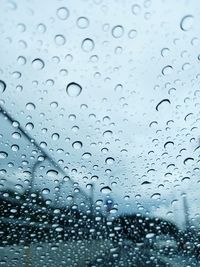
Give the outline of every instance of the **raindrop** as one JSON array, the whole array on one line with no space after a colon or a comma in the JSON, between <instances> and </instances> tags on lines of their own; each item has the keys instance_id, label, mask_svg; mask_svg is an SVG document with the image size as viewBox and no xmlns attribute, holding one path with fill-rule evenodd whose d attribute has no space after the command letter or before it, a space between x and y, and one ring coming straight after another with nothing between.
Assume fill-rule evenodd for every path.
<instances>
[{"instance_id":1,"label":"raindrop","mask_svg":"<svg viewBox=\"0 0 200 267\"><path fill-rule=\"evenodd\" d=\"M174 68L170 65L165 66L162 70L162 73L163 75L167 75L171 74L171 73L173 69Z\"/></svg>"},{"instance_id":2,"label":"raindrop","mask_svg":"<svg viewBox=\"0 0 200 267\"><path fill-rule=\"evenodd\" d=\"M43 194L46 195L50 193L50 190L48 188L44 188L42 191Z\"/></svg>"},{"instance_id":3,"label":"raindrop","mask_svg":"<svg viewBox=\"0 0 200 267\"><path fill-rule=\"evenodd\" d=\"M120 25L118 25L112 28L112 35L114 38L118 38L122 37L124 33L124 28Z\"/></svg>"},{"instance_id":4,"label":"raindrop","mask_svg":"<svg viewBox=\"0 0 200 267\"><path fill-rule=\"evenodd\" d=\"M107 194L113 191L112 190L109 186L103 186L105 187L101 188L100 192L104 194Z\"/></svg>"},{"instance_id":5,"label":"raindrop","mask_svg":"<svg viewBox=\"0 0 200 267\"><path fill-rule=\"evenodd\" d=\"M4 159L8 157L8 154L6 152L2 151L0 151L0 159Z\"/></svg>"},{"instance_id":6,"label":"raindrop","mask_svg":"<svg viewBox=\"0 0 200 267\"><path fill-rule=\"evenodd\" d=\"M110 157L108 157L107 159L106 157L105 163L109 165L111 165L115 162L114 158Z\"/></svg>"},{"instance_id":7,"label":"raindrop","mask_svg":"<svg viewBox=\"0 0 200 267\"><path fill-rule=\"evenodd\" d=\"M61 8L57 9L57 13L56 11L57 17L61 20L66 20L69 16L70 12L69 11L66 7L59 7Z\"/></svg>"},{"instance_id":8,"label":"raindrop","mask_svg":"<svg viewBox=\"0 0 200 267\"><path fill-rule=\"evenodd\" d=\"M170 100L168 99L164 99L158 103L156 107L156 109L158 112L160 107L163 103L167 103L171 104Z\"/></svg>"},{"instance_id":9,"label":"raindrop","mask_svg":"<svg viewBox=\"0 0 200 267\"><path fill-rule=\"evenodd\" d=\"M32 65L34 69L39 70L43 69L45 65L43 61L41 59L37 58L32 61Z\"/></svg>"},{"instance_id":10,"label":"raindrop","mask_svg":"<svg viewBox=\"0 0 200 267\"><path fill-rule=\"evenodd\" d=\"M112 136L113 132L110 130L108 130L103 133L103 137L108 138L110 138Z\"/></svg>"},{"instance_id":11,"label":"raindrop","mask_svg":"<svg viewBox=\"0 0 200 267\"><path fill-rule=\"evenodd\" d=\"M51 177L55 177L53 178L57 177L58 173L56 170L49 170L46 172L47 176Z\"/></svg>"},{"instance_id":12,"label":"raindrop","mask_svg":"<svg viewBox=\"0 0 200 267\"><path fill-rule=\"evenodd\" d=\"M185 165L194 161L194 158L190 157L189 157L185 159L183 163L185 164Z\"/></svg>"},{"instance_id":13,"label":"raindrop","mask_svg":"<svg viewBox=\"0 0 200 267\"><path fill-rule=\"evenodd\" d=\"M88 38L87 38L83 40L81 45L81 49L82 47L83 51L88 52L90 52L94 49L95 45L94 41L92 39Z\"/></svg>"},{"instance_id":14,"label":"raindrop","mask_svg":"<svg viewBox=\"0 0 200 267\"><path fill-rule=\"evenodd\" d=\"M134 6L133 4L131 10L134 15L138 15L141 11L141 8L138 4L134 4Z\"/></svg>"},{"instance_id":15,"label":"raindrop","mask_svg":"<svg viewBox=\"0 0 200 267\"><path fill-rule=\"evenodd\" d=\"M63 35L59 34L60 35L56 35L55 38L55 43L59 46L61 46L65 44L66 43L66 39L65 38Z\"/></svg>"},{"instance_id":16,"label":"raindrop","mask_svg":"<svg viewBox=\"0 0 200 267\"><path fill-rule=\"evenodd\" d=\"M71 97L75 97L79 96L82 90L82 87L78 84L74 82L72 82L68 84L66 90L67 94Z\"/></svg>"},{"instance_id":17,"label":"raindrop","mask_svg":"<svg viewBox=\"0 0 200 267\"><path fill-rule=\"evenodd\" d=\"M21 134L17 132L13 132L12 135L13 138L16 139L20 139L21 138Z\"/></svg>"},{"instance_id":18,"label":"raindrop","mask_svg":"<svg viewBox=\"0 0 200 267\"><path fill-rule=\"evenodd\" d=\"M26 109L30 111L33 111L35 109L35 105L34 104L30 102L31 103L27 103L26 105Z\"/></svg>"},{"instance_id":19,"label":"raindrop","mask_svg":"<svg viewBox=\"0 0 200 267\"><path fill-rule=\"evenodd\" d=\"M133 29L129 31L128 36L130 39L134 39L137 35L137 31Z\"/></svg>"},{"instance_id":20,"label":"raindrop","mask_svg":"<svg viewBox=\"0 0 200 267\"><path fill-rule=\"evenodd\" d=\"M164 145L165 150L168 146L173 145L174 145L174 142L172 141L167 141Z\"/></svg>"},{"instance_id":21,"label":"raindrop","mask_svg":"<svg viewBox=\"0 0 200 267\"><path fill-rule=\"evenodd\" d=\"M25 65L26 63L26 58L22 56L19 56L17 59L18 64L21 65Z\"/></svg>"},{"instance_id":22,"label":"raindrop","mask_svg":"<svg viewBox=\"0 0 200 267\"><path fill-rule=\"evenodd\" d=\"M78 21L76 22L78 27L81 29L84 29L88 27L89 26L89 22L88 18L84 17L80 17L76 20Z\"/></svg>"},{"instance_id":23,"label":"raindrop","mask_svg":"<svg viewBox=\"0 0 200 267\"><path fill-rule=\"evenodd\" d=\"M17 145L12 145L11 148L14 152L17 152L19 150L19 146Z\"/></svg>"},{"instance_id":24,"label":"raindrop","mask_svg":"<svg viewBox=\"0 0 200 267\"><path fill-rule=\"evenodd\" d=\"M83 159L87 159L91 157L92 156L91 153L87 152L83 154L82 157Z\"/></svg>"},{"instance_id":25,"label":"raindrop","mask_svg":"<svg viewBox=\"0 0 200 267\"><path fill-rule=\"evenodd\" d=\"M59 134L57 133L53 133L52 135L52 139L53 141L57 141L59 138Z\"/></svg>"},{"instance_id":26,"label":"raindrop","mask_svg":"<svg viewBox=\"0 0 200 267\"><path fill-rule=\"evenodd\" d=\"M159 193L155 193L150 197L155 200L161 199L160 198L161 194Z\"/></svg>"},{"instance_id":27,"label":"raindrop","mask_svg":"<svg viewBox=\"0 0 200 267\"><path fill-rule=\"evenodd\" d=\"M180 26L181 30L186 31L190 30L192 28L194 17L191 15L187 15L185 16L181 19Z\"/></svg>"},{"instance_id":28,"label":"raindrop","mask_svg":"<svg viewBox=\"0 0 200 267\"><path fill-rule=\"evenodd\" d=\"M25 127L28 131L29 131L33 130L34 126L33 123L27 123Z\"/></svg>"},{"instance_id":29,"label":"raindrop","mask_svg":"<svg viewBox=\"0 0 200 267\"><path fill-rule=\"evenodd\" d=\"M82 148L83 145L82 142L78 141L75 141L72 145L73 148L77 150Z\"/></svg>"},{"instance_id":30,"label":"raindrop","mask_svg":"<svg viewBox=\"0 0 200 267\"><path fill-rule=\"evenodd\" d=\"M4 81L0 80L0 93L3 93L5 91L6 87L6 85Z\"/></svg>"}]
</instances>

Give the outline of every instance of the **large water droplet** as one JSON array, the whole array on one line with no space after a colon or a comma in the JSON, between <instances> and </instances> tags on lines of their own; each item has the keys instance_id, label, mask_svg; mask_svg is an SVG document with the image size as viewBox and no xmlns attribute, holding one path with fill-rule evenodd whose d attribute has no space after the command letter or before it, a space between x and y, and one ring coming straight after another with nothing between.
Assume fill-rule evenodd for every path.
<instances>
[{"instance_id":1,"label":"large water droplet","mask_svg":"<svg viewBox=\"0 0 200 267\"><path fill-rule=\"evenodd\" d=\"M82 87L78 84L74 82L72 82L68 84L66 90L67 94L71 97L75 97L79 96L82 90Z\"/></svg>"}]
</instances>

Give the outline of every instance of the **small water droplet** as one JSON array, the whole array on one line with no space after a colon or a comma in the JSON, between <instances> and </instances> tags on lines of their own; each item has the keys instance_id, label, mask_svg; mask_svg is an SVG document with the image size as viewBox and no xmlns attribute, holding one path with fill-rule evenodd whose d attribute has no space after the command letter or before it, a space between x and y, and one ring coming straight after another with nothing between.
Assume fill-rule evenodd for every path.
<instances>
[{"instance_id":1,"label":"small water droplet","mask_svg":"<svg viewBox=\"0 0 200 267\"><path fill-rule=\"evenodd\" d=\"M8 157L8 154L4 151L0 151L0 159L4 159Z\"/></svg>"},{"instance_id":2,"label":"small water droplet","mask_svg":"<svg viewBox=\"0 0 200 267\"><path fill-rule=\"evenodd\" d=\"M72 145L73 148L77 150L82 148L83 145L82 142L78 141L75 141Z\"/></svg>"},{"instance_id":3,"label":"small water droplet","mask_svg":"<svg viewBox=\"0 0 200 267\"><path fill-rule=\"evenodd\" d=\"M181 30L186 31L190 30L192 28L194 17L191 15L187 15L185 16L181 19L180 26Z\"/></svg>"},{"instance_id":4,"label":"small water droplet","mask_svg":"<svg viewBox=\"0 0 200 267\"><path fill-rule=\"evenodd\" d=\"M60 137L58 133L54 133L53 135L52 133L52 140L55 141L59 139L59 137Z\"/></svg>"},{"instance_id":5,"label":"small water droplet","mask_svg":"<svg viewBox=\"0 0 200 267\"><path fill-rule=\"evenodd\" d=\"M112 190L109 186L103 186L105 187L102 187L100 191L102 192L100 193L107 194L109 193L113 191Z\"/></svg>"},{"instance_id":6,"label":"small water droplet","mask_svg":"<svg viewBox=\"0 0 200 267\"><path fill-rule=\"evenodd\" d=\"M114 38L118 38L122 37L124 33L124 28L120 25L116 25L118 26L114 26L112 29L112 35Z\"/></svg>"},{"instance_id":7,"label":"small water droplet","mask_svg":"<svg viewBox=\"0 0 200 267\"><path fill-rule=\"evenodd\" d=\"M65 44L66 43L66 39L65 38L63 35L59 34L60 35L56 35L55 38L55 43L59 46L61 46Z\"/></svg>"},{"instance_id":8,"label":"small water droplet","mask_svg":"<svg viewBox=\"0 0 200 267\"><path fill-rule=\"evenodd\" d=\"M5 91L6 87L6 85L4 81L0 80L0 93L3 93Z\"/></svg>"},{"instance_id":9,"label":"small water droplet","mask_svg":"<svg viewBox=\"0 0 200 267\"><path fill-rule=\"evenodd\" d=\"M55 178L56 176L57 178L58 172L55 170L49 170L46 172L47 176Z\"/></svg>"},{"instance_id":10,"label":"small water droplet","mask_svg":"<svg viewBox=\"0 0 200 267\"><path fill-rule=\"evenodd\" d=\"M44 188L42 191L43 194L46 195L50 193L50 190L48 188Z\"/></svg>"},{"instance_id":11,"label":"small water droplet","mask_svg":"<svg viewBox=\"0 0 200 267\"><path fill-rule=\"evenodd\" d=\"M88 18L84 17L80 17L76 20L78 21L76 22L78 27L81 29L85 29L89 26L89 22Z\"/></svg>"},{"instance_id":12,"label":"small water droplet","mask_svg":"<svg viewBox=\"0 0 200 267\"><path fill-rule=\"evenodd\" d=\"M58 8L56 13L58 18L61 20L65 20L69 17L70 13L68 8L64 7L59 7L61 8Z\"/></svg>"},{"instance_id":13,"label":"small water droplet","mask_svg":"<svg viewBox=\"0 0 200 267\"><path fill-rule=\"evenodd\" d=\"M92 39L88 38L87 38L83 40L81 45L81 49L82 47L83 51L88 52L90 52L94 49L95 45L94 41Z\"/></svg>"},{"instance_id":14,"label":"small water droplet","mask_svg":"<svg viewBox=\"0 0 200 267\"><path fill-rule=\"evenodd\" d=\"M162 70L162 74L166 76L167 75L171 74L173 70L173 67L170 65L165 66Z\"/></svg>"},{"instance_id":15,"label":"small water droplet","mask_svg":"<svg viewBox=\"0 0 200 267\"><path fill-rule=\"evenodd\" d=\"M115 162L114 158L110 157L108 157L107 159L106 157L105 163L109 165L111 165Z\"/></svg>"},{"instance_id":16,"label":"small water droplet","mask_svg":"<svg viewBox=\"0 0 200 267\"><path fill-rule=\"evenodd\" d=\"M32 61L32 65L34 69L39 70L43 69L45 65L43 60L42 60L38 58L37 58Z\"/></svg>"},{"instance_id":17,"label":"small water droplet","mask_svg":"<svg viewBox=\"0 0 200 267\"><path fill-rule=\"evenodd\" d=\"M92 156L91 153L87 152L83 154L82 157L83 159L87 159L91 157Z\"/></svg>"},{"instance_id":18,"label":"small water droplet","mask_svg":"<svg viewBox=\"0 0 200 267\"><path fill-rule=\"evenodd\" d=\"M26 109L30 111L33 111L35 109L35 105L32 103L30 102L26 104Z\"/></svg>"},{"instance_id":19,"label":"small water droplet","mask_svg":"<svg viewBox=\"0 0 200 267\"><path fill-rule=\"evenodd\" d=\"M82 91L82 87L78 84L74 82L72 82L68 84L66 90L67 94L71 97L75 97L79 96Z\"/></svg>"},{"instance_id":20,"label":"small water droplet","mask_svg":"<svg viewBox=\"0 0 200 267\"><path fill-rule=\"evenodd\" d=\"M19 146L17 145L12 145L11 148L14 152L17 152L19 150Z\"/></svg>"},{"instance_id":21,"label":"small water droplet","mask_svg":"<svg viewBox=\"0 0 200 267\"><path fill-rule=\"evenodd\" d=\"M34 126L33 123L27 123L25 127L27 131L29 131L33 130Z\"/></svg>"}]
</instances>

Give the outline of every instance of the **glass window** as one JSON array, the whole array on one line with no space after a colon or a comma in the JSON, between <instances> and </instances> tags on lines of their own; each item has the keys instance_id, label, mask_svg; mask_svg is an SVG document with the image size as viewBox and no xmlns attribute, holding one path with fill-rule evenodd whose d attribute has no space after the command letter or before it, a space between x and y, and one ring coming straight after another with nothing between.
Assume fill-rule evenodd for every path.
<instances>
[{"instance_id":1,"label":"glass window","mask_svg":"<svg viewBox=\"0 0 200 267\"><path fill-rule=\"evenodd\" d=\"M53 267L57 266L82 267L172 267L200 267L200 209L199 204L200 178L200 136L199 132L200 114L200 73L199 69L200 59L199 47L200 43L200 2L193 0L82 0L71 1L57 0L43 1L21 0L0 0L0 203L0 266L11 267Z\"/></svg>"}]
</instances>

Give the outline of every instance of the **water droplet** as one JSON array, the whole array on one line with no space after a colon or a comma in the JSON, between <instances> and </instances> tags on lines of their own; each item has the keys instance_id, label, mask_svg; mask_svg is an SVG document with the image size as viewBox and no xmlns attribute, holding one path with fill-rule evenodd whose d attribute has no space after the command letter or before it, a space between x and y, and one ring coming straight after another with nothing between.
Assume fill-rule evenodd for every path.
<instances>
[{"instance_id":1,"label":"water droplet","mask_svg":"<svg viewBox=\"0 0 200 267\"><path fill-rule=\"evenodd\" d=\"M13 132L12 135L13 138L16 139L20 139L21 138L21 134L17 132Z\"/></svg>"},{"instance_id":2,"label":"water droplet","mask_svg":"<svg viewBox=\"0 0 200 267\"><path fill-rule=\"evenodd\" d=\"M82 146L82 142L78 141L75 141L72 145L73 148L77 150L82 148L83 144Z\"/></svg>"},{"instance_id":3,"label":"water droplet","mask_svg":"<svg viewBox=\"0 0 200 267\"><path fill-rule=\"evenodd\" d=\"M65 44L66 43L66 39L65 38L63 35L59 34L60 35L56 35L55 38L55 43L59 46L61 46Z\"/></svg>"},{"instance_id":4,"label":"water droplet","mask_svg":"<svg viewBox=\"0 0 200 267\"><path fill-rule=\"evenodd\" d=\"M83 51L88 52L90 52L94 49L95 45L94 41L92 39L88 38L87 38L83 40L81 45L81 49L82 47Z\"/></svg>"},{"instance_id":5,"label":"water droplet","mask_svg":"<svg viewBox=\"0 0 200 267\"><path fill-rule=\"evenodd\" d=\"M170 65L165 66L162 70L162 74L164 75L168 75L172 73L173 69L174 68Z\"/></svg>"},{"instance_id":6,"label":"water droplet","mask_svg":"<svg viewBox=\"0 0 200 267\"><path fill-rule=\"evenodd\" d=\"M161 195L160 193L155 193L150 197L155 200L156 200L160 199Z\"/></svg>"},{"instance_id":7,"label":"water droplet","mask_svg":"<svg viewBox=\"0 0 200 267\"><path fill-rule=\"evenodd\" d=\"M44 188L42 191L43 194L46 195L50 193L50 190L48 188Z\"/></svg>"},{"instance_id":8,"label":"water droplet","mask_svg":"<svg viewBox=\"0 0 200 267\"><path fill-rule=\"evenodd\" d=\"M104 132L103 135L105 138L110 138L112 136L113 132L110 130L108 130Z\"/></svg>"},{"instance_id":9,"label":"water droplet","mask_svg":"<svg viewBox=\"0 0 200 267\"><path fill-rule=\"evenodd\" d=\"M66 90L67 94L71 97L75 97L79 96L82 90L82 87L78 84L74 82L72 82L68 84Z\"/></svg>"},{"instance_id":10,"label":"water droplet","mask_svg":"<svg viewBox=\"0 0 200 267\"><path fill-rule=\"evenodd\" d=\"M19 56L17 59L18 64L21 65L25 65L26 63L26 58L22 56Z\"/></svg>"},{"instance_id":11,"label":"water droplet","mask_svg":"<svg viewBox=\"0 0 200 267\"><path fill-rule=\"evenodd\" d=\"M124 28L120 25L118 25L112 28L112 35L114 38L118 38L122 37L124 33Z\"/></svg>"},{"instance_id":12,"label":"water droplet","mask_svg":"<svg viewBox=\"0 0 200 267\"><path fill-rule=\"evenodd\" d=\"M80 17L76 20L78 21L76 22L78 27L81 29L84 29L88 27L89 26L89 22L88 18L84 17Z\"/></svg>"},{"instance_id":13,"label":"water droplet","mask_svg":"<svg viewBox=\"0 0 200 267\"><path fill-rule=\"evenodd\" d=\"M171 103L169 99L165 99L161 100L158 104L157 103L156 110L159 111L160 106L166 103L172 104Z\"/></svg>"},{"instance_id":14,"label":"water droplet","mask_svg":"<svg viewBox=\"0 0 200 267\"><path fill-rule=\"evenodd\" d=\"M109 165L111 165L115 162L114 158L110 157L108 157L107 159L106 157L105 163Z\"/></svg>"},{"instance_id":15,"label":"water droplet","mask_svg":"<svg viewBox=\"0 0 200 267\"><path fill-rule=\"evenodd\" d=\"M34 69L39 70L43 69L45 65L43 61L41 59L37 58L32 61L32 65Z\"/></svg>"},{"instance_id":16,"label":"water droplet","mask_svg":"<svg viewBox=\"0 0 200 267\"><path fill-rule=\"evenodd\" d=\"M26 109L30 111L33 111L35 109L35 105L34 104L30 102L31 103L27 103L26 105Z\"/></svg>"},{"instance_id":17,"label":"water droplet","mask_svg":"<svg viewBox=\"0 0 200 267\"><path fill-rule=\"evenodd\" d=\"M2 151L0 151L0 159L4 159L8 157L8 154L6 152Z\"/></svg>"},{"instance_id":18,"label":"water droplet","mask_svg":"<svg viewBox=\"0 0 200 267\"><path fill-rule=\"evenodd\" d=\"M194 17L191 15L187 15L183 17L180 23L180 26L181 30L186 31L190 30L192 28Z\"/></svg>"},{"instance_id":19,"label":"water droplet","mask_svg":"<svg viewBox=\"0 0 200 267\"><path fill-rule=\"evenodd\" d=\"M59 139L59 134L58 133L54 133L53 135L52 133L52 140L55 141Z\"/></svg>"},{"instance_id":20,"label":"water droplet","mask_svg":"<svg viewBox=\"0 0 200 267\"><path fill-rule=\"evenodd\" d=\"M83 159L87 159L91 157L92 156L91 153L87 152L83 154L82 157Z\"/></svg>"},{"instance_id":21,"label":"water droplet","mask_svg":"<svg viewBox=\"0 0 200 267\"><path fill-rule=\"evenodd\" d=\"M58 8L56 13L58 18L61 20L65 20L69 17L70 13L68 9L69 8L63 7L59 7L61 8Z\"/></svg>"},{"instance_id":22,"label":"water droplet","mask_svg":"<svg viewBox=\"0 0 200 267\"><path fill-rule=\"evenodd\" d=\"M107 194L109 193L113 191L112 190L109 186L103 186L105 187L102 187L100 191L102 192L100 193Z\"/></svg>"},{"instance_id":23,"label":"water droplet","mask_svg":"<svg viewBox=\"0 0 200 267\"><path fill-rule=\"evenodd\" d=\"M17 152L19 150L19 146L17 145L12 145L11 148L14 152Z\"/></svg>"},{"instance_id":24,"label":"water droplet","mask_svg":"<svg viewBox=\"0 0 200 267\"><path fill-rule=\"evenodd\" d=\"M141 7L137 4L133 4L135 5L132 5L131 10L134 15L138 15L141 11Z\"/></svg>"},{"instance_id":25,"label":"water droplet","mask_svg":"<svg viewBox=\"0 0 200 267\"><path fill-rule=\"evenodd\" d=\"M130 39L134 39L137 35L137 31L133 29L128 32L128 36Z\"/></svg>"},{"instance_id":26,"label":"water droplet","mask_svg":"<svg viewBox=\"0 0 200 267\"><path fill-rule=\"evenodd\" d=\"M56 176L57 178L58 172L55 170L49 170L46 172L47 176L55 178Z\"/></svg>"},{"instance_id":27,"label":"water droplet","mask_svg":"<svg viewBox=\"0 0 200 267\"><path fill-rule=\"evenodd\" d=\"M6 85L4 81L0 80L0 93L3 93L5 91L6 87Z\"/></svg>"},{"instance_id":28,"label":"water droplet","mask_svg":"<svg viewBox=\"0 0 200 267\"><path fill-rule=\"evenodd\" d=\"M189 164L193 162L194 160L194 158L190 157L189 157L185 159L183 163L186 165L187 164Z\"/></svg>"},{"instance_id":29,"label":"water droplet","mask_svg":"<svg viewBox=\"0 0 200 267\"><path fill-rule=\"evenodd\" d=\"M34 126L33 123L27 123L25 127L28 131L29 131L33 130Z\"/></svg>"}]
</instances>

